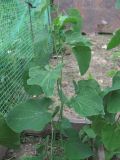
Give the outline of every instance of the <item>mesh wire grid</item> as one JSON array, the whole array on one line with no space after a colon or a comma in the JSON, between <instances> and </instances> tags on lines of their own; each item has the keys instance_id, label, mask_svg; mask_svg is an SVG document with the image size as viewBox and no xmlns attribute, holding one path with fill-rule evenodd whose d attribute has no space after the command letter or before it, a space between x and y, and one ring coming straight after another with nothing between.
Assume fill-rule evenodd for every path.
<instances>
[{"instance_id":1,"label":"mesh wire grid","mask_svg":"<svg viewBox=\"0 0 120 160\"><path fill-rule=\"evenodd\" d=\"M35 50L35 46L38 46L32 41L35 41L37 45L39 43L41 38L45 31L48 32L47 27L49 23L49 9L47 9L43 16L39 17L39 7L46 0L34 0L28 1L36 7L30 9L27 3L23 0L0 0L0 113L4 114L9 111L9 109L18 103L24 101L28 98L28 96L24 90L23 87L22 81L22 77L24 70L24 69L29 62L32 58L34 54ZM49 44L49 52L51 47L50 42Z\"/></svg>"}]
</instances>

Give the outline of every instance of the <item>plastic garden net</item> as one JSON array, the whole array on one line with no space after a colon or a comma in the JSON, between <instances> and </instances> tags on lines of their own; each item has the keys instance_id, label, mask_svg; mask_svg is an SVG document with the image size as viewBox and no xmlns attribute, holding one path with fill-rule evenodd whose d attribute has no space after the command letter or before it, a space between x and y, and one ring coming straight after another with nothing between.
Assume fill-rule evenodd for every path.
<instances>
[{"instance_id":1,"label":"plastic garden net","mask_svg":"<svg viewBox=\"0 0 120 160\"><path fill-rule=\"evenodd\" d=\"M42 16L40 13L40 8L43 4L45 0L33 0L29 1L21 0L0 0L0 112L4 115L11 107L20 102L25 101L28 97L28 96L25 92L22 86L22 77L24 70L25 67L29 62L33 56L36 51L40 52L39 51L41 40L44 36L44 34L48 32L48 27L50 20L49 15L49 9L48 7Z\"/></svg>"}]
</instances>

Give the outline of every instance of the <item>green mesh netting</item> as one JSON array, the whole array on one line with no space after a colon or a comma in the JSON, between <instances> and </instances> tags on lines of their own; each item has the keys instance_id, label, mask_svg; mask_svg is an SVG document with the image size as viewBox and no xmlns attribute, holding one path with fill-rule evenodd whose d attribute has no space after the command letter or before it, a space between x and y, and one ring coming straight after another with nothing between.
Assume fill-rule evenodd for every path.
<instances>
[{"instance_id":1,"label":"green mesh netting","mask_svg":"<svg viewBox=\"0 0 120 160\"><path fill-rule=\"evenodd\" d=\"M11 107L20 102L25 101L28 97L28 96L25 92L22 86L22 77L25 66L26 66L34 55L35 49L37 52L37 48L36 48L44 34L44 32L47 32L47 27L49 23L50 19L49 18L49 9L47 9L45 13L40 18L39 13L39 8L42 3L44 3L44 0L28 0L37 8L31 8L30 11L28 5L25 0L0 0L0 112L4 115Z\"/></svg>"}]
</instances>

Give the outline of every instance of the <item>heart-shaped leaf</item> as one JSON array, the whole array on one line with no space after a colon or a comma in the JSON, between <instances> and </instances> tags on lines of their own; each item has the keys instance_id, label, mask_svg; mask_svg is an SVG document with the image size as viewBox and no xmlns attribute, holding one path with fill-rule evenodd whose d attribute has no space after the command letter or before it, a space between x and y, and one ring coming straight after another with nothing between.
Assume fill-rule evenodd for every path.
<instances>
[{"instance_id":1,"label":"heart-shaped leaf","mask_svg":"<svg viewBox=\"0 0 120 160\"><path fill-rule=\"evenodd\" d=\"M48 108L52 103L51 99L47 98L43 98L39 99L33 99L29 100L26 102L18 105L11 110L8 114L7 119L7 123L15 132L20 133L25 130L30 130L41 131L45 126L45 125L51 121L52 117L51 113L48 112Z\"/></svg>"},{"instance_id":2,"label":"heart-shaped leaf","mask_svg":"<svg viewBox=\"0 0 120 160\"><path fill-rule=\"evenodd\" d=\"M90 116L102 114L104 114L104 110L103 101L102 97L99 94L100 90L99 86L96 81L95 85L93 85L93 81L89 80L87 81L79 81L77 85L76 86L76 91L77 95L71 99L70 103L69 104L70 107L74 108L75 111L82 116L86 116L84 117Z\"/></svg>"},{"instance_id":3,"label":"heart-shaped leaf","mask_svg":"<svg viewBox=\"0 0 120 160\"><path fill-rule=\"evenodd\" d=\"M102 98L95 92L91 90L87 90L82 93L79 93L77 96L72 98L69 105L70 105L70 107L74 108L75 111L82 116L86 116L84 117L90 116L102 114L104 114L104 110Z\"/></svg>"}]
</instances>

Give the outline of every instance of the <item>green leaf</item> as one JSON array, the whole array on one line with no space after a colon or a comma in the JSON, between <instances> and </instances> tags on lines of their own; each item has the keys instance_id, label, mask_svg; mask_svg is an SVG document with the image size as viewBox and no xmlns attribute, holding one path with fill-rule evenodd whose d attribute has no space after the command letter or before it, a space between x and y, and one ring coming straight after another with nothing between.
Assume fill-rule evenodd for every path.
<instances>
[{"instance_id":1,"label":"green leaf","mask_svg":"<svg viewBox=\"0 0 120 160\"><path fill-rule=\"evenodd\" d=\"M105 119L102 118L98 116L97 117L93 117L92 120L92 128L97 135L101 136L102 130L105 124L106 124Z\"/></svg>"},{"instance_id":2,"label":"green leaf","mask_svg":"<svg viewBox=\"0 0 120 160\"><path fill-rule=\"evenodd\" d=\"M113 69L109 71L108 70L107 75L109 77L114 77L117 72L117 70Z\"/></svg>"},{"instance_id":3,"label":"green leaf","mask_svg":"<svg viewBox=\"0 0 120 160\"><path fill-rule=\"evenodd\" d=\"M115 7L116 9L120 9L120 0L116 0Z\"/></svg>"},{"instance_id":4,"label":"green leaf","mask_svg":"<svg viewBox=\"0 0 120 160\"><path fill-rule=\"evenodd\" d=\"M107 103L107 111L110 113L115 113L120 112L120 91L116 91L116 92L111 93Z\"/></svg>"},{"instance_id":5,"label":"green leaf","mask_svg":"<svg viewBox=\"0 0 120 160\"><path fill-rule=\"evenodd\" d=\"M105 89L104 90L102 94L103 95L103 99L106 112L107 111L110 113L116 113L117 110L119 110L119 101L120 85L120 71L118 71L113 78L112 83L112 87L109 87ZM111 118L113 117L111 116L110 116Z\"/></svg>"},{"instance_id":6,"label":"green leaf","mask_svg":"<svg viewBox=\"0 0 120 160\"><path fill-rule=\"evenodd\" d=\"M0 145L3 145L10 148L15 148L19 146L20 144L20 134L15 133L14 131L10 129L2 115L0 113Z\"/></svg>"},{"instance_id":7,"label":"green leaf","mask_svg":"<svg viewBox=\"0 0 120 160\"><path fill-rule=\"evenodd\" d=\"M26 92L30 95L34 95L38 96L42 94L43 94L42 88L40 86L36 85L29 85L28 86L27 81L29 78L29 68L27 71L26 69L23 75L23 85Z\"/></svg>"},{"instance_id":8,"label":"green leaf","mask_svg":"<svg viewBox=\"0 0 120 160\"><path fill-rule=\"evenodd\" d=\"M112 54L111 59L112 61L116 61L120 59L120 51L114 51Z\"/></svg>"},{"instance_id":9,"label":"green leaf","mask_svg":"<svg viewBox=\"0 0 120 160\"><path fill-rule=\"evenodd\" d=\"M52 42L51 37L51 33L49 32L45 29L41 31L41 38L40 35L36 41L35 40L34 47L34 51L35 55L33 59L32 60L35 65L35 66L39 66L43 67L48 64L50 59L52 55L52 46L50 46L51 40Z\"/></svg>"},{"instance_id":10,"label":"green leaf","mask_svg":"<svg viewBox=\"0 0 120 160\"><path fill-rule=\"evenodd\" d=\"M61 122L61 128L63 129L67 129L72 128L72 125L68 119L64 118L63 118Z\"/></svg>"},{"instance_id":11,"label":"green leaf","mask_svg":"<svg viewBox=\"0 0 120 160\"><path fill-rule=\"evenodd\" d=\"M39 66L31 68L29 72L29 76L30 78L27 82L28 85L39 85L42 89L46 95L47 96L53 96L54 92L54 87L56 82L60 76L61 71L63 66L63 64L59 64L58 66L57 64L57 67L53 69L48 68L44 69L41 69Z\"/></svg>"},{"instance_id":12,"label":"green leaf","mask_svg":"<svg viewBox=\"0 0 120 160\"><path fill-rule=\"evenodd\" d=\"M106 87L108 88L104 89L103 94L104 98L106 95L106 98L108 94L109 95L113 92L115 92L119 90L120 90L120 71L118 71L115 75L112 80L112 87Z\"/></svg>"},{"instance_id":13,"label":"green leaf","mask_svg":"<svg viewBox=\"0 0 120 160\"><path fill-rule=\"evenodd\" d=\"M39 155L38 157L34 156L35 157L31 156L23 156L18 160L43 160L41 159L40 159Z\"/></svg>"},{"instance_id":14,"label":"green leaf","mask_svg":"<svg viewBox=\"0 0 120 160\"><path fill-rule=\"evenodd\" d=\"M63 28L66 24L71 24L69 23L73 24L77 24L78 21L76 17L74 17L66 15L59 15L59 17L57 17L54 21L55 28L56 27L59 29Z\"/></svg>"},{"instance_id":15,"label":"green leaf","mask_svg":"<svg viewBox=\"0 0 120 160\"><path fill-rule=\"evenodd\" d=\"M102 131L102 141L106 148L107 149L110 151L114 151L120 148L120 130L115 126L117 125L112 125L106 124L108 125L105 125Z\"/></svg>"},{"instance_id":16,"label":"green leaf","mask_svg":"<svg viewBox=\"0 0 120 160\"><path fill-rule=\"evenodd\" d=\"M112 87L108 89L106 93L106 97L104 99L106 102L107 107L107 111L110 113L115 113L120 112L120 71L118 71L113 78L113 80Z\"/></svg>"},{"instance_id":17,"label":"green leaf","mask_svg":"<svg viewBox=\"0 0 120 160\"><path fill-rule=\"evenodd\" d=\"M90 41L84 36L79 33L80 32L67 31L66 33L65 31L65 35L66 41L65 42L73 47L75 47L77 45L83 46L87 46L90 47L91 45Z\"/></svg>"},{"instance_id":18,"label":"green leaf","mask_svg":"<svg viewBox=\"0 0 120 160\"><path fill-rule=\"evenodd\" d=\"M93 155L93 154L89 146L84 144L83 143L78 140L80 139L76 140L73 140L71 139L66 142L65 143L64 147L66 159L72 160L76 160L85 159Z\"/></svg>"},{"instance_id":19,"label":"green leaf","mask_svg":"<svg viewBox=\"0 0 120 160\"><path fill-rule=\"evenodd\" d=\"M40 131L44 128L47 123L51 121L52 117L51 113L48 112L48 108L52 103L51 99L47 98L43 98L39 99L33 99L26 101L28 102L22 103L13 108L8 114L7 119L7 123L15 132L20 133L25 130L31 130Z\"/></svg>"},{"instance_id":20,"label":"green leaf","mask_svg":"<svg viewBox=\"0 0 120 160\"><path fill-rule=\"evenodd\" d=\"M66 128L65 132L67 137L68 137L68 140L64 142L64 147L66 159L73 160L78 160L90 157L93 153L89 147L89 146L84 144L80 141L79 134L77 131L72 128L64 127Z\"/></svg>"},{"instance_id":21,"label":"green leaf","mask_svg":"<svg viewBox=\"0 0 120 160\"><path fill-rule=\"evenodd\" d=\"M113 78L112 83L112 87L118 89L120 89L120 71L118 71Z\"/></svg>"},{"instance_id":22,"label":"green leaf","mask_svg":"<svg viewBox=\"0 0 120 160\"><path fill-rule=\"evenodd\" d=\"M96 135L94 131L90 126L87 125L82 128L85 133L86 133L88 137L93 139L97 136Z\"/></svg>"},{"instance_id":23,"label":"green leaf","mask_svg":"<svg viewBox=\"0 0 120 160\"><path fill-rule=\"evenodd\" d=\"M115 154L114 152L109 151L105 151L105 160L111 160Z\"/></svg>"},{"instance_id":24,"label":"green leaf","mask_svg":"<svg viewBox=\"0 0 120 160\"><path fill-rule=\"evenodd\" d=\"M80 14L79 10L74 8L69 8L67 11L67 13L69 16L77 18L77 23L73 25L73 30L76 32L80 32L82 30L83 24L83 19Z\"/></svg>"},{"instance_id":25,"label":"green leaf","mask_svg":"<svg viewBox=\"0 0 120 160\"><path fill-rule=\"evenodd\" d=\"M23 83L25 91L30 95L39 95L43 94L42 88L40 86L36 85L29 85L28 86L27 81L29 78L29 69L33 67L40 66L42 68L49 63L49 62L51 55L51 54L48 48L49 48L48 44L50 39L50 33L45 29L41 31L41 38L40 36L39 41L37 40L35 40L34 46L34 50L35 54L34 56L28 64L23 74ZM44 32L44 36L43 34ZM40 46L42 47L39 47Z\"/></svg>"},{"instance_id":26,"label":"green leaf","mask_svg":"<svg viewBox=\"0 0 120 160\"><path fill-rule=\"evenodd\" d=\"M88 79L90 80L82 80L78 81L78 84L77 82L75 88L76 94L83 93L81 92L88 89L88 88L92 90L93 90L99 94L101 93L101 89L100 86L97 81L93 79Z\"/></svg>"},{"instance_id":27,"label":"green leaf","mask_svg":"<svg viewBox=\"0 0 120 160\"><path fill-rule=\"evenodd\" d=\"M79 135L78 131L71 127L70 128L70 124L68 127L64 125L63 126L64 132L67 137L71 140L76 140L74 141L79 140ZM69 123L69 122L68 121L68 123Z\"/></svg>"},{"instance_id":28,"label":"green leaf","mask_svg":"<svg viewBox=\"0 0 120 160\"><path fill-rule=\"evenodd\" d=\"M107 49L111 49L117 47L119 44L120 46L120 29L118 30L117 30L112 38L108 44Z\"/></svg>"},{"instance_id":29,"label":"green leaf","mask_svg":"<svg viewBox=\"0 0 120 160\"><path fill-rule=\"evenodd\" d=\"M76 96L71 99L69 106L73 108L74 108L75 111L82 116L86 116L84 117L90 116L102 114L104 114L104 110L102 97L99 96L97 92L90 88L89 88L84 87L80 89L83 91L81 92Z\"/></svg>"},{"instance_id":30,"label":"green leaf","mask_svg":"<svg viewBox=\"0 0 120 160\"><path fill-rule=\"evenodd\" d=\"M91 59L91 49L90 48L86 46L81 46L79 45L73 48L73 52L75 56L78 63L81 75L84 75L87 71L89 67Z\"/></svg>"}]
</instances>

